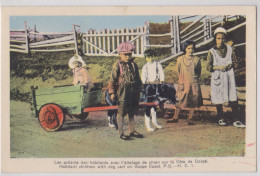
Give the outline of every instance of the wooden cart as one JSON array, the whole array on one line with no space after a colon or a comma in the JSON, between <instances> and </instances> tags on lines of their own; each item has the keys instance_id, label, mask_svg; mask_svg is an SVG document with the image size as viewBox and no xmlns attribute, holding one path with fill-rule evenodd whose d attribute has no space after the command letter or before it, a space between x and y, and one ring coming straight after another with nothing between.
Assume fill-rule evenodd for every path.
<instances>
[{"instance_id":1,"label":"wooden cart","mask_svg":"<svg viewBox=\"0 0 260 176\"><path fill-rule=\"evenodd\" d=\"M31 108L34 113L36 118L38 118L40 125L47 131L55 131L61 128L64 122L65 118L65 114L74 115L82 120L87 118L89 112L102 111L110 110L119 108L116 106L107 106L101 104L102 98L102 83L94 83L94 87L88 90L83 86L63 86L55 87L44 89L39 89L36 87L31 86ZM156 105L156 103L143 103L140 105L152 106Z\"/></svg>"},{"instance_id":2,"label":"wooden cart","mask_svg":"<svg viewBox=\"0 0 260 176\"><path fill-rule=\"evenodd\" d=\"M32 99L31 97L32 110L34 111L35 117L38 117L39 122L44 129L48 131L55 131L59 129L63 125L65 117L65 114L72 114L79 115L76 117L83 119L87 117L88 113L84 112L84 108L98 105L101 103L102 95L102 83L94 83L94 88L90 89L91 90L86 90L84 86L65 86L55 87L44 89L39 89L36 87L31 87L31 91Z\"/></svg>"}]
</instances>

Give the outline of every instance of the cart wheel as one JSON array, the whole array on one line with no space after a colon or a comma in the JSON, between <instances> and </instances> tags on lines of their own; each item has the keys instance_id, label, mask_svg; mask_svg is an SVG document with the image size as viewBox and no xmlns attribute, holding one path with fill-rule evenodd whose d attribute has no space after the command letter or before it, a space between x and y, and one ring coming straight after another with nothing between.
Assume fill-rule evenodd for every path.
<instances>
[{"instance_id":1,"label":"cart wheel","mask_svg":"<svg viewBox=\"0 0 260 176\"><path fill-rule=\"evenodd\" d=\"M84 112L79 116L81 117L79 117L81 121L83 121L87 119L89 113L88 112Z\"/></svg>"},{"instance_id":2,"label":"cart wheel","mask_svg":"<svg viewBox=\"0 0 260 176\"><path fill-rule=\"evenodd\" d=\"M64 117L65 117L63 112L60 106L59 106L55 104L46 104L41 107L39 113L39 121L42 127L47 131L55 131L59 129L62 125L64 121Z\"/></svg>"}]
</instances>

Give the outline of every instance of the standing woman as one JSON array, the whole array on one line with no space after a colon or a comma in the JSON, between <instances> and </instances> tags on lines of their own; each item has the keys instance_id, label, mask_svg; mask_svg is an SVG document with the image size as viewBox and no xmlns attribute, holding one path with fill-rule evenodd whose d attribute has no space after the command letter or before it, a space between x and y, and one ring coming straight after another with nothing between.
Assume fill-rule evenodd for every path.
<instances>
[{"instance_id":1,"label":"standing woman","mask_svg":"<svg viewBox=\"0 0 260 176\"><path fill-rule=\"evenodd\" d=\"M234 126L239 127L245 127L245 125L239 120L237 110L238 108L237 97L235 80L235 76L233 66L234 66L233 62L236 56L233 50L230 46L225 43L227 33L225 29L219 26L214 33L214 37L216 45L209 50L207 58L207 70L211 72L211 102L217 105L217 115L219 119L219 125L223 126L227 125L229 119L232 122ZM228 120L223 114L223 103L228 103L232 109L232 115Z\"/></svg>"},{"instance_id":2,"label":"standing woman","mask_svg":"<svg viewBox=\"0 0 260 176\"><path fill-rule=\"evenodd\" d=\"M178 84L177 95L179 102L176 106L176 110L173 118L167 121L169 123L177 123L178 121L179 111L180 113L181 108L188 108L190 109L188 119L188 125L192 125L194 124L192 119L194 112L195 107L200 107L203 103L201 91L199 83L199 80L201 72L201 67L200 58L196 56L193 55L193 54L195 50L195 44L193 41L189 40L184 43L183 52L185 53L177 59L178 80Z\"/></svg>"}]
</instances>

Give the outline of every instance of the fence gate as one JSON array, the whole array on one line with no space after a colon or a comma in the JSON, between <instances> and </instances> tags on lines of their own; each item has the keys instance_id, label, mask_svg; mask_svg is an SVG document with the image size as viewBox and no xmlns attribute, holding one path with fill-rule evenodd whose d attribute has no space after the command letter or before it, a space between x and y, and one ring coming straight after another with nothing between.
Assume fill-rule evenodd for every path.
<instances>
[{"instance_id":1,"label":"fence gate","mask_svg":"<svg viewBox=\"0 0 260 176\"><path fill-rule=\"evenodd\" d=\"M116 29L105 29L102 31L98 30L98 31L92 29L88 30L84 35L83 33L83 51L84 55L93 56L113 56L118 55L116 49L119 44L126 41L131 42L136 46L136 50L134 51L133 56L136 56L143 57L146 47L149 43L149 39L147 36L149 33L149 21L145 23L145 26L135 28L128 29L130 28Z\"/></svg>"}]
</instances>

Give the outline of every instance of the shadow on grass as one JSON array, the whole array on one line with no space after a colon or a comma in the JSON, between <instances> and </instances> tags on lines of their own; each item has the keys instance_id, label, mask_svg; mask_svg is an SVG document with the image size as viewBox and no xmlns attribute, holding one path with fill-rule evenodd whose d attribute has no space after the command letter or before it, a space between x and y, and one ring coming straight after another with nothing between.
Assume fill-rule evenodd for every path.
<instances>
[{"instance_id":1,"label":"shadow on grass","mask_svg":"<svg viewBox=\"0 0 260 176\"><path fill-rule=\"evenodd\" d=\"M107 126L107 121L103 120L98 120L88 119L84 121L77 121L69 120L65 121L65 122L61 129L59 129L59 131L76 130L80 130L84 128L88 128L90 129L103 127Z\"/></svg>"}]
</instances>

